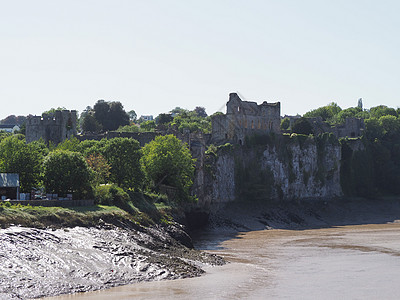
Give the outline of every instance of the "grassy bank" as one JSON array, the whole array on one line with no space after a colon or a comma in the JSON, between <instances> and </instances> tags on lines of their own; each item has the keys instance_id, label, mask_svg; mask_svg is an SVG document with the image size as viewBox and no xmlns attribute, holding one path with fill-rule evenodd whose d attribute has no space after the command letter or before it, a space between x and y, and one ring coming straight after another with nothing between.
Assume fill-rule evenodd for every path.
<instances>
[{"instance_id":1,"label":"grassy bank","mask_svg":"<svg viewBox=\"0 0 400 300\"><path fill-rule=\"evenodd\" d=\"M158 223L168 223L173 219L172 215L180 215L179 209L163 202L156 203L150 199L146 199L143 195L135 196L134 201L128 201L118 207L113 205L98 205L83 207L71 207L67 208L59 207L48 207L24 205L12 205L9 203L4 203L0 204L0 226L4 228L13 225L19 225L28 227L43 228L49 227L54 228L73 227L78 226L89 227L103 225L108 222L115 225L132 224L138 224L146 226Z\"/></svg>"}]
</instances>

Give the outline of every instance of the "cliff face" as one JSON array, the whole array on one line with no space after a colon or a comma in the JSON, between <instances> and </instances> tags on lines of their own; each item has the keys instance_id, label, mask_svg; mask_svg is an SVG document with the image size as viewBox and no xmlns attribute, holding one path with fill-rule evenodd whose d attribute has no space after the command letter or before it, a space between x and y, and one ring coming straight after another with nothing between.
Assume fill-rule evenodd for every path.
<instances>
[{"instance_id":1,"label":"cliff face","mask_svg":"<svg viewBox=\"0 0 400 300\"><path fill-rule=\"evenodd\" d=\"M280 137L263 145L223 147L211 155L204 155L197 171L195 191L199 197L199 204L205 208L211 204L227 202L237 199L251 200L255 199L262 200L289 200L309 198L329 198L343 195L340 183L340 170L341 148L337 141L330 136L326 135L316 138L303 136L299 137Z\"/></svg>"}]
</instances>

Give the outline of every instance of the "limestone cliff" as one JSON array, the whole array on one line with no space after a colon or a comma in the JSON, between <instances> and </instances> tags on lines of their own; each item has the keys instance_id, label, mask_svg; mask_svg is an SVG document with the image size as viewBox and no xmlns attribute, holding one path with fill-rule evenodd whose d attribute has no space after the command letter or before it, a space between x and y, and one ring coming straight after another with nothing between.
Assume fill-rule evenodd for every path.
<instances>
[{"instance_id":1,"label":"limestone cliff","mask_svg":"<svg viewBox=\"0 0 400 300\"><path fill-rule=\"evenodd\" d=\"M327 134L318 137L296 136L276 136L253 142L249 141L245 146L223 146L213 152L203 156L196 173L196 185L194 190L199 198L199 204L204 207L214 203L230 202L236 199L255 200L289 200L309 198L328 198L341 196L340 173L341 148L336 138Z\"/></svg>"}]
</instances>

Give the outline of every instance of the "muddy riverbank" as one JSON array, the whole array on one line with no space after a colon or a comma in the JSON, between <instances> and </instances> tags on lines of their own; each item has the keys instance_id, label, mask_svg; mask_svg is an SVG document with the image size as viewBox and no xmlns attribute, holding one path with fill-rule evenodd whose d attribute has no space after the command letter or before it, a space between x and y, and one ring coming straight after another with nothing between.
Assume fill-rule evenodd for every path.
<instances>
[{"instance_id":1,"label":"muddy riverbank","mask_svg":"<svg viewBox=\"0 0 400 300\"><path fill-rule=\"evenodd\" d=\"M229 272L215 276L221 279L220 287L226 287L228 294L232 282L244 280L243 276L251 276L253 266L258 270L257 255L269 259L268 255L256 252L248 274L240 271L250 266L245 256L236 257L233 251L225 251L227 241L230 246L232 240L240 241L247 232L272 232L266 236L262 234L259 242L266 251L269 246L272 250L268 253L283 250L273 250L274 244L266 237L272 235L282 241L280 234L286 235L280 230L288 230L300 233L307 230L320 230L352 225L397 223L400 218L400 203L398 199L375 200L345 199L333 201L314 201L271 203L241 202L213 209L208 226L193 234L196 247L203 250L218 251L212 254L192 249L192 241L181 225L172 222L168 225L145 227L133 223L119 224L109 224L105 222L94 227L85 228L37 229L13 226L0 231L0 299L19 299L34 298L91 291L147 281L161 281L165 279L179 279L200 276L206 271L210 274L219 274L219 269ZM222 265L225 260L214 254L223 255L228 261L245 264L239 266L232 264L223 267L209 268L215 265ZM267 276L269 271L266 267L259 276ZM208 279L202 279L203 285L207 285ZM367 239L361 249L368 247ZM161 286L167 286L173 282L168 281ZM316 238L314 247L320 247Z\"/></svg>"},{"instance_id":2,"label":"muddy riverbank","mask_svg":"<svg viewBox=\"0 0 400 300\"><path fill-rule=\"evenodd\" d=\"M292 203L288 206L274 205L270 207L254 204L253 207L237 203L225 208L211 219L210 226L202 231L195 243L197 247L224 257L229 263L220 267L206 266L206 275L194 278L163 281L143 282L96 292L82 293L53 299L86 299L207 299L396 299L400 297L400 289L397 283L397 275L400 265L400 247L398 242L400 238L400 211L396 200L386 200L381 202L352 200L341 203L324 203L312 202L300 204Z\"/></svg>"},{"instance_id":3,"label":"muddy riverbank","mask_svg":"<svg viewBox=\"0 0 400 300\"><path fill-rule=\"evenodd\" d=\"M192 249L191 239L179 224L173 223L163 226L144 227L133 224L126 224L118 227L105 223L97 228L86 228L80 227L51 230L20 227L14 226L0 230L0 299L24 299L97 290L122 285L144 281L185 278L198 276L202 274L204 265L224 264L223 260L219 257Z\"/></svg>"}]
</instances>

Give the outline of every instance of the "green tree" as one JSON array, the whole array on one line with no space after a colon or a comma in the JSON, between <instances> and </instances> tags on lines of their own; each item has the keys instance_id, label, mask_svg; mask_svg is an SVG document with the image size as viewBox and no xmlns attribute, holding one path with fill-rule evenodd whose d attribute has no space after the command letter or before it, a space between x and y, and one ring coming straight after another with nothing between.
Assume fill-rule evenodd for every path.
<instances>
[{"instance_id":1,"label":"green tree","mask_svg":"<svg viewBox=\"0 0 400 300\"><path fill-rule=\"evenodd\" d=\"M395 109L394 108L390 108L384 105L379 105L381 106L378 106L370 108L370 113L371 117L379 118L386 115L391 115L397 117L397 113Z\"/></svg>"},{"instance_id":2,"label":"green tree","mask_svg":"<svg viewBox=\"0 0 400 300\"><path fill-rule=\"evenodd\" d=\"M335 103L333 102L327 105L310 111L305 114L304 113L304 117L309 118L317 117L321 117L323 121L325 121L329 123L333 123L334 122L334 118L341 110L341 108Z\"/></svg>"},{"instance_id":3,"label":"green tree","mask_svg":"<svg viewBox=\"0 0 400 300\"><path fill-rule=\"evenodd\" d=\"M289 118L285 118L281 120L281 129L284 130L288 130L290 126L290 120Z\"/></svg>"},{"instance_id":4,"label":"green tree","mask_svg":"<svg viewBox=\"0 0 400 300\"><path fill-rule=\"evenodd\" d=\"M151 142L145 145L142 150L143 154L141 161L146 175L156 189L162 184L173 186L179 190L181 198L188 199L189 197L190 188L193 184L194 168L194 161L186 144L183 143L173 135L168 135L164 136L158 136Z\"/></svg>"},{"instance_id":5,"label":"green tree","mask_svg":"<svg viewBox=\"0 0 400 300\"><path fill-rule=\"evenodd\" d=\"M162 114L159 114L156 118L156 123L159 125L166 124L170 123L173 119L172 115L170 114L160 113Z\"/></svg>"},{"instance_id":6,"label":"green tree","mask_svg":"<svg viewBox=\"0 0 400 300\"><path fill-rule=\"evenodd\" d=\"M199 117L206 118L208 116L204 107L199 107L199 106L195 108L194 111Z\"/></svg>"},{"instance_id":7,"label":"green tree","mask_svg":"<svg viewBox=\"0 0 400 300\"><path fill-rule=\"evenodd\" d=\"M110 180L119 186L125 188L141 189L144 181L144 176L140 162L141 154L139 142L133 139L125 138L114 138L109 140L106 140L104 146L99 149L101 154L106 158L111 167L110 172Z\"/></svg>"},{"instance_id":8,"label":"green tree","mask_svg":"<svg viewBox=\"0 0 400 300\"><path fill-rule=\"evenodd\" d=\"M136 121L137 117L137 115L135 111L134 110L130 110L128 113L128 114L130 121L134 121L132 122Z\"/></svg>"},{"instance_id":9,"label":"green tree","mask_svg":"<svg viewBox=\"0 0 400 300\"><path fill-rule=\"evenodd\" d=\"M45 159L43 163L43 182L47 192L56 193L64 196L69 193L75 194L74 198L86 198L91 197L92 191L90 184L91 178L91 173L87 163L82 154L65 150L57 150L50 153Z\"/></svg>"},{"instance_id":10,"label":"green tree","mask_svg":"<svg viewBox=\"0 0 400 300\"><path fill-rule=\"evenodd\" d=\"M90 132L97 133L101 131L102 130L102 126L96 119L92 114L89 114L85 115L82 121L81 128L83 132Z\"/></svg>"},{"instance_id":11,"label":"green tree","mask_svg":"<svg viewBox=\"0 0 400 300\"><path fill-rule=\"evenodd\" d=\"M107 102L103 100L98 100L94 107L94 116L97 121L102 125L102 129L107 131L108 130L117 130L120 126L124 126L129 124L129 115L125 111L120 101Z\"/></svg>"},{"instance_id":12,"label":"green tree","mask_svg":"<svg viewBox=\"0 0 400 300\"><path fill-rule=\"evenodd\" d=\"M145 121L140 124L140 128L144 131L154 131L156 127L156 124L154 120L148 120L150 121Z\"/></svg>"},{"instance_id":13,"label":"green tree","mask_svg":"<svg viewBox=\"0 0 400 300\"><path fill-rule=\"evenodd\" d=\"M392 115L384 115L379 118L379 124L382 128L384 130L382 130L384 135L391 135L395 134L399 131L400 127L400 119Z\"/></svg>"},{"instance_id":14,"label":"green tree","mask_svg":"<svg viewBox=\"0 0 400 300\"><path fill-rule=\"evenodd\" d=\"M67 109L64 107L59 107L56 109L57 108L52 108L49 110L42 113L42 116L47 115L52 115L57 111L62 111Z\"/></svg>"},{"instance_id":15,"label":"green tree","mask_svg":"<svg viewBox=\"0 0 400 300\"><path fill-rule=\"evenodd\" d=\"M90 154L86 159L87 162L89 167L93 172L94 173L93 180L95 186L109 182L108 181L108 179L111 173L110 172L111 167L108 163L106 159L100 154Z\"/></svg>"},{"instance_id":16,"label":"green tree","mask_svg":"<svg viewBox=\"0 0 400 300\"><path fill-rule=\"evenodd\" d=\"M20 187L22 192L30 192L32 188L37 186L40 180L41 164L43 160L43 156L35 144L26 144L24 140L15 136L11 136L4 139L0 142L0 168L1 172L10 173L18 173L20 178Z\"/></svg>"},{"instance_id":17,"label":"green tree","mask_svg":"<svg viewBox=\"0 0 400 300\"><path fill-rule=\"evenodd\" d=\"M67 139L57 145L56 149L61 150L68 150L74 152L79 152L80 148L80 142L76 137L72 137L69 139Z\"/></svg>"},{"instance_id":18,"label":"green tree","mask_svg":"<svg viewBox=\"0 0 400 300\"><path fill-rule=\"evenodd\" d=\"M358 107L353 107L345 109L344 109L334 116L333 121L334 119L334 123L341 124L343 124L346 120L346 118L359 118L362 112L362 109Z\"/></svg>"},{"instance_id":19,"label":"green tree","mask_svg":"<svg viewBox=\"0 0 400 300\"><path fill-rule=\"evenodd\" d=\"M292 132L295 133L309 135L309 134L313 134L313 128L311 124L307 119L307 118L302 117L300 118L295 120L295 121L292 127Z\"/></svg>"},{"instance_id":20,"label":"green tree","mask_svg":"<svg viewBox=\"0 0 400 300\"><path fill-rule=\"evenodd\" d=\"M117 132L138 132L140 131L139 127L134 124L130 125L120 126L117 130Z\"/></svg>"}]
</instances>

